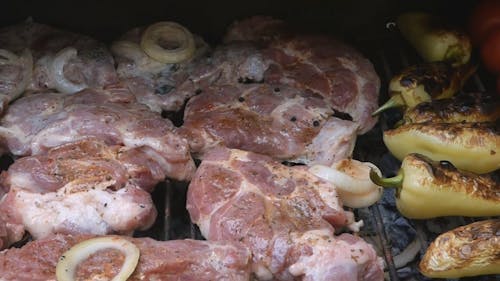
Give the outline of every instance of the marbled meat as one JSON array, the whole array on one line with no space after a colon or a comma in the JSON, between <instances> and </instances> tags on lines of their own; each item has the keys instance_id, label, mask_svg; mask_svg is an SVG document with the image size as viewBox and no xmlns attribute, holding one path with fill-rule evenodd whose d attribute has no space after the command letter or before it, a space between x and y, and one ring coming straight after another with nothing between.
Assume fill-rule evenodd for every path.
<instances>
[{"instance_id":1,"label":"marbled meat","mask_svg":"<svg viewBox=\"0 0 500 281\"><path fill-rule=\"evenodd\" d=\"M234 241L244 243L252 252L252 270L259 280L383 280L383 260L377 256L372 246L356 236L349 234L334 235L334 231L344 226L348 226L354 229L359 226L354 222L352 213L344 211L334 186L314 176L301 166L289 167L277 162L266 156L234 149L216 148L206 155L189 186L188 192L187 205L192 221L198 224L203 235L208 241Z\"/></svg>"}]
</instances>

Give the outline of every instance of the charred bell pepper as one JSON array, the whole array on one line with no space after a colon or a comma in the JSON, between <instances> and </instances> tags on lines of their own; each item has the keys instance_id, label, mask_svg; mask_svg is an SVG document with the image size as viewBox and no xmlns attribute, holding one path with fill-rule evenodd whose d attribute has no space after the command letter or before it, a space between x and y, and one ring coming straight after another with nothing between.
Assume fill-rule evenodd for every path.
<instances>
[{"instance_id":1,"label":"charred bell pepper","mask_svg":"<svg viewBox=\"0 0 500 281\"><path fill-rule=\"evenodd\" d=\"M377 185L396 188L396 207L404 217L415 219L426 219L445 216L466 216L470 217L491 216L500 216L500 181L498 173L493 173L481 175L459 170L450 163L445 161L435 162L420 154L410 154L404 158L398 174L392 178L382 178L374 171L370 172L370 178Z\"/></svg>"},{"instance_id":2,"label":"charred bell pepper","mask_svg":"<svg viewBox=\"0 0 500 281\"><path fill-rule=\"evenodd\" d=\"M462 65L456 67L446 62L433 62L413 65L404 69L398 74L391 79L389 86L389 95L392 97L371 115L375 115L389 108L396 107L413 107L422 102L438 99L448 98L452 96L461 89L463 85L467 80L475 71L476 67L469 64Z\"/></svg>"},{"instance_id":3,"label":"charred bell pepper","mask_svg":"<svg viewBox=\"0 0 500 281\"><path fill-rule=\"evenodd\" d=\"M419 268L422 274L431 278L459 278L469 276L474 276L496 274L500 274L500 219L491 219L476 222L448 231L438 236L427 249L425 254L419 265Z\"/></svg>"},{"instance_id":4,"label":"charred bell pepper","mask_svg":"<svg viewBox=\"0 0 500 281\"><path fill-rule=\"evenodd\" d=\"M476 92L474 93L465 93L456 95L451 98L429 101L431 102L424 102L404 112L403 123L422 123L426 122L445 123L472 122L494 122L500 118L500 99L497 94L489 93Z\"/></svg>"},{"instance_id":5,"label":"charred bell pepper","mask_svg":"<svg viewBox=\"0 0 500 281\"><path fill-rule=\"evenodd\" d=\"M470 61L472 49L472 45L469 38L466 33L448 25L440 20L437 16L422 12L408 12L400 15L397 20L396 23L404 38L414 47L417 52L424 60L429 62L438 61L449 61L456 64L464 64Z\"/></svg>"},{"instance_id":6,"label":"charred bell pepper","mask_svg":"<svg viewBox=\"0 0 500 281\"><path fill-rule=\"evenodd\" d=\"M401 161L407 155L411 153L417 153L425 155L435 161L445 160L450 162L458 168L464 170L480 174L490 172L500 168L500 120L493 122L471 122L449 123L436 123L430 122L405 124L393 129L384 131L383 136L383 141L390 152Z\"/></svg>"}]
</instances>

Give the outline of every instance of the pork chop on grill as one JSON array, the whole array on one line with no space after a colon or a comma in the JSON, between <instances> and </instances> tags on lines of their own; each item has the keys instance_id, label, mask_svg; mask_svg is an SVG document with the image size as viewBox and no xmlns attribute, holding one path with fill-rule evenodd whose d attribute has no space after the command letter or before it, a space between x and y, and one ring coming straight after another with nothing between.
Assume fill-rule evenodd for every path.
<instances>
[{"instance_id":1,"label":"pork chop on grill","mask_svg":"<svg viewBox=\"0 0 500 281\"><path fill-rule=\"evenodd\" d=\"M219 85L243 83L256 83L283 84L323 98L326 104L340 116L355 123L359 134L365 133L373 127L378 119L370 115L378 106L378 100L380 81L371 62L351 46L329 36L323 35L303 35L287 28L284 22L267 17L254 17L234 23L228 31L225 38L226 44L218 47L211 56L192 73L190 79L194 84L194 89L190 89L191 93L197 89L203 91L207 85Z\"/></svg>"},{"instance_id":2,"label":"pork chop on grill","mask_svg":"<svg viewBox=\"0 0 500 281\"><path fill-rule=\"evenodd\" d=\"M352 213L344 211L334 186L314 176L303 166L288 167L277 162L266 156L234 149L218 148L209 152L202 162L188 188L187 205L192 221L198 224L203 235L208 241L240 241L252 251L252 268L258 280L383 280L383 263L372 247L360 238L349 234L334 236L335 229L348 225L355 228Z\"/></svg>"},{"instance_id":3,"label":"pork chop on grill","mask_svg":"<svg viewBox=\"0 0 500 281\"><path fill-rule=\"evenodd\" d=\"M224 242L211 242L195 240L180 240L158 241L148 238L125 238L137 246L141 252L139 262L134 272L128 279L129 281L152 280L172 281L189 280L250 281L250 270L249 266L250 254L246 248L236 243ZM56 280L56 265L62 254L76 244L93 237L87 236L56 235L45 239L31 242L19 249L13 248L0 252L0 280L7 281L39 281ZM113 250L103 250L93 255L81 264L76 273L78 280L110 280L119 270L123 261L123 255Z\"/></svg>"},{"instance_id":4,"label":"pork chop on grill","mask_svg":"<svg viewBox=\"0 0 500 281\"><path fill-rule=\"evenodd\" d=\"M187 99L195 94L192 84L190 80L190 76L203 61L210 50L209 46L199 35L193 35L195 43L195 53L190 59L176 63L163 63L154 59L147 55L141 47L140 43L146 27L138 27L129 31L111 45L111 50L117 63L117 71L119 78L127 84L139 102L148 106L151 110L156 112L167 111L178 111L183 107Z\"/></svg>"},{"instance_id":5,"label":"pork chop on grill","mask_svg":"<svg viewBox=\"0 0 500 281\"><path fill-rule=\"evenodd\" d=\"M195 166L190 154L187 142L173 131L174 127L170 120L162 118L159 114L152 112L145 106L137 103L134 96L126 89L120 88L117 84L116 88L105 90L97 90L87 89L71 95L62 95L54 93L35 94L18 99L8 109L0 122L0 141L5 151L9 152L16 156L38 155L44 153L50 148L84 139L91 138L99 139L109 145L123 145L130 148L139 147L146 147L156 157L167 177L179 180L188 180L194 172Z\"/></svg>"},{"instance_id":6,"label":"pork chop on grill","mask_svg":"<svg viewBox=\"0 0 500 281\"><path fill-rule=\"evenodd\" d=\"M333 116L334 112L319 96L284 85L264 84L242 84L219 86L212 86L190 100L185 108L184 125L177 131L188 140L192 151L197 152L199 157L203 159L203 154L218 145L252 151L272 156L277 159L310 164L322 164L329 165L352 154L358 129L353 122L340 119Z\"/></svg>"},{"instance_id":7,"label":"pork chop on grill","mask_svg":"<svg viewBox=\"0 0 500 281\"><path fill-rule=\"evenodd\" d=\"M221 144L231 148L242 149L266 154L278 159L307 164L323 164L329 166L340 159L351 156L357 135L368 132L378 120L370 115L378 106L379 79L371 63L352 47L330 37L321 35L302 35L291 32L283 22L266 17L256 17L233 24L225 38L227 44L217 47L212 55L191 74L190 87L180 88L173 91L187 91L183 95L198 94L189 100L184 113L184 123L181 130L190 143L192 151L202 157L204 153L215 145Z\"/></svg>"},{"instance_id":8,"label":"pork chop on grill","mask_svg":"<svg viewBox=\"0 0 500 281\"><path fill-rule=\"evenodd\" d=\"M0 249L20 240L27 230L34 239L44 238L54 233L91 234L108 234L113 233L130 234L137 229L147 229L152 225L156 217L156 210L148 192L165 177L165 168L158 153L146 147L132 148L121 146L109 146L100 141L87 139L78 142L62 145L49 150L46 154L24 157L16 160L0 177L0 185L8 192L0 198L0 230Z\"/></svg>"},{"instance_id":9,"label":"pork chop on grill","mask_svg":"<svg viewBox=\"0 0 500 281\"><path fill-rule=\"evenodd\" d=\"M27 21L0 29L0 97L3 105L16 98L26 90L34 90L38 91L50 89L65 93L74 93L87 87L96 88L101 88L108 84L115 83L117 78L113 58L105 45L89 37L61 30L28 20Z\"/></svg>"}]
</instances>

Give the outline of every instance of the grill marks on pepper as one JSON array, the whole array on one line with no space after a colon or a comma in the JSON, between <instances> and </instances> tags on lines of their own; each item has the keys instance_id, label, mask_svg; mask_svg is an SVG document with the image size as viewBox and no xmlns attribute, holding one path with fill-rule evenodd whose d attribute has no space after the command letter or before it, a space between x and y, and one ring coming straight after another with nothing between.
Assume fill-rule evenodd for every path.
<instances>
[{"instance_id":1,"label":"grill marks on pepper","mask_svg":"<svg viewBox=\"0 0 500 281\"><path fill-rule=\"evenodd\" d=\"M429 175L432 176L433 183L437 187L443 188L446 187L457 192L461 192L470 196L496 201L500 203L500 184L499 177L494 175L495 173L481 175L458 170L454 165L447 161L435 162L424 156L414 154L414 158L413 160L415 165L421 165L428 170Z\"/></svg>"},{"instance_id":2,"label":"grill marks on pepper","mask_svg":"<svg viewBox=\"0 0 500 281\"><path fill-rule=\"evenodd\" d=\"M409 87L411 86L415 87L420 84L424 87L425 91L430 94L431 97L435 97L440 95L444 90L450 86L451 80L449 79L455 71L453 67L448 63L439 63L433 64L433 70L429 71L429 67L423 64L417 66L408 73L401 78L400 82L401 86L405 87Z\"/></svg>"}]
</instances>

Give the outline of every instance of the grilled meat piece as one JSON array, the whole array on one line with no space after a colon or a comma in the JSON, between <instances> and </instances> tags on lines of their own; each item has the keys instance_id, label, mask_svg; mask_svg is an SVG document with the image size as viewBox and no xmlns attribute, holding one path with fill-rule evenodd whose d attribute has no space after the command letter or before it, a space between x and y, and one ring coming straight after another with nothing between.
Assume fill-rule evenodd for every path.
<instances>
[{"instance_id":1,"label":"grilled meat piece","mask_svg":"<svg viewBox=\"0 0 500 281\"><path fill-rule=\"evenodd\" d=\"M282 22L265 17L257 17L238 22L228 33L226 38L228 44L217 47L212 56L199 65L190 77L191 85L174 90L188 92L182 95L193 95L197 90L205 91L206 87L212 85L234 85L238 83L261 83L286 85L297 89L311 95L316 95L323 98L328 106L332 108L336 113L355 123L359 134L365 133L373 127L377 119L371 115L378 105L378 94L380 82L372 64L360 53L348 45L327 36L317 35L302 35L286 31L281 26ZM266 31L257 23L262 20L262 26L276 26L276 31ZM244 26L256 26L255 31ZM267 32L271 32L273 36L266 36Z\"/></svg>"},{"instance_id":2,"label":"grilled meat piece","mask_svg":"<svg viewBox=\"0 0 500 281\"><path fill-rule=\"evenodd\" d=\"M1 82L5 84L16 85L20 83L25 83L24 87L15 91L3 88L0 93L10 101L17 97L25 90L43 90L50 89L65 93L72 93L87 87L96 88L102 88L106 85L115 83L117 79L113 58L105 45L89 37L61 30L42 24L36 23L31 20L0 29L0 45L3 51L19 56L18 60L12 58L5 63L0 64L0 72L5 73L4 68L9 68L19 74L10 76L6 81ZM27 51L31 59L31 63L14 63L20 60L27 60ZM21 68L32 67L29 71ZM31 77L23 77L27 75Z\"/></svg>"},{"instance_id":3,"label":"grilled meat piece","mask_svg":"<svg viewBox=\"0 0 500 281\"><path fill-rule=\"evenodd\" d=\"M146 147L156 154L167 177L174 178L178 180L188 180L196 169L190 154L187 142L173 132L174 126L170 121L148 110L146 106L137 103L134 97L129 91L118 87L108 90L95 90L87 89L71 95L62 95L55 93L37 94L21 98L12 104L0 122L0 143L4 144L4 149L17 156L35 155L44 153L50 148L88 138L98 139L110 145L117 144L122 144L128 147Z\"/></svg>"},{"instance_id":4,"label":"grilled meat piece","mask_svg":"<svg viewBox=\"0 0 500 281\"><path fill-rule=\"evenodd\" d=\"M329 165L352 154L356 137L356 127L354 123L334 117L334 111L325 104L322 98L302 92L287 86L276 86L264 84L251 84L247 85L212 87L191 99L185 108L184 125L177 131L188 140L192 150L201 156L215 146L222 145L231 148L236 148L265 154L277 159L310 164L322 164Z\"/></svg>"},{"instance_id":5,"label":"grilled meat piece","mask_svg":"<svg viewBox=\"0 0 500 281\"><path fill-rule=\"evenodd\" d=\"M273 41L265 52L267 57L273 61L266 73L265 82L280 83L294 87L303 91L310 92L323 97L329 106L339 113L343 113L357 125L359 134L366 133L375 125L377 118L370 116L377 107L380 82L372 64L358 52L348 45L329 37L323 36L309 36L299 35L288 39Z\"/></svg>"},{"instance_id":6,"label":"grilled meat piece","mask_svg":"<svg viewBox=\"0 0 500 281\"><path fill-rule=\"evenodd\" d=\"M198 89L204 91L207 85L215 85L259 83L265 83L279 85L287 85L312 95L317 95L323 98L328 106L356 124L358 133L365 133L373 127L377 119L371 115L378 105L378 92L380 83L371 63L350 47L344 44L327 37L299 36L290 39L273 42L266 48L259 48L255 44L247 42L240 42L218 47L207 65L201 65L196 71L191 74L192 88L186 87L178 90L194 92Z\"/></svg>"},{"instance_id":7,"label":"grilled meat piece","mask_svg":"<svg viewBox=\"0 0 500 281\"><path fill-rule=\"evenodd\" d=\"M128 281L151 280L211 280L244 281L250 280L250 271L249 264L250 254L247 249L238 244L229 242L211 242L195 240L182 240L158 241L148 238L126 238L139 248L141 257L135 271L130 277ZM61 255L71 247L76 244L93 237L87 236L56 235L45 239L31 242L19 249L13 248L0 253L0 279L7 281L38 281L55 280L56 265ZM103 250L92 256L80 265L77 272L78 280L110 280L119 270L123 261L123 255L113 250Z\"/></svg>"},{"instance_id":8,"label":"grilled meat piece","mask_svg":"<svg viewBox=\"0 0 500 281\"><path fill-rule=\"evenodd\" d=\"M145 104L153 111L157 112L166 111L177 111L181 109L185 103L187 99L195 94L195 90L190 90L193 83L189 80L190 76L196 69L206 59L205 57L210 50L209 46L200 36L194 35L196 51L192 58L178 63L163 63L155 60L147 55L140 46L140 41L146 27L138 27L129 31L112 44L111 50L117 63L117 72L120 79L130 87L131 91L136 97L138 102ZM189 90L179 90L184 88L189 88Z\"/></svg>"},{"instance_id":9,"label":"grilled meat piece","mask_svg":"<svg viewBox=\"0 0 500 281\"><path fill-rule=\"evenodd\" d=\"M5 230L0 236L4 247L21 239L27 230L35 239L44 238L54 233L93 234L104 234L115 233L130 234L136 229L145 229L151 226L156 216L156 211L149 194L157 183L164 179L166 170L158 153L147 147L132 148L121 146L108 146L100 141L88 139L59 146L42 155L24 157L16 160L0 178L0 185L9 191L0 200L0 220Z\"/></svg>"},{"instance_id":10,"label":"grilled meat piece","mask_svg":"<svg viewBox=\"0 0 500 281\"><path fill-rule=\"evenodd\" d=\"M193 221L198 224L203 235L210 241L240 241L252 251L254 273L259 280L295 280L299 278L306 280L383 280L383 269L382 262L371 246L359 238L349 234L334 236L334 227L341 227L347 225L354 228L358 226L353 221L352 213L343 211L334 186L314 176L303 166L288 167L277 162L266 156L234 149L220 148L211 151L202 162L188 188L187 208Z\"/></svg>"},{"instance_id":11,"label":"grilled meat piece","mask_svg":"<svg viewBox=\"0 0 500 281\"><path fill-rule=\"evenodd\" d=\"M255 16L233 23L229 28L225 37L225 43L246 41L253 43L261 49L262 55L269 67L265 70L264 81L270 83L281 83L287 85L322 96L333 109L350 117L359 127L359 132L364 133L373 127L377 120L370 115L377 106L380 81L371 63L352 47L331 37L319 35L303 35L294 30L283 21L263 16Z\"/></svg>"}]
</instances>

